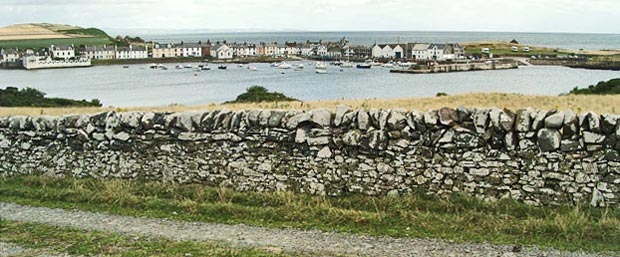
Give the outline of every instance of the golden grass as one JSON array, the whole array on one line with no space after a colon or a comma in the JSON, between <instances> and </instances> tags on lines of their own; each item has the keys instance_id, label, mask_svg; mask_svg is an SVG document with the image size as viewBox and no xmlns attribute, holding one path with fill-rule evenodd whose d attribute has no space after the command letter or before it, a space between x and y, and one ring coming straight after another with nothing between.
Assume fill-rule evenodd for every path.
<instances>
[{"instance_id":1,"label":"golden grass","mask_svg":"<svg viewBox=\"0 0 620 257\"><path fill-rule=\"evenodd\" d=\"M94 113L106 111L115 111L119 112L138 111L175 112L222 109L239 110L260 108L265 109L290 109L307 110L321 108L334 110L336 106L341 104L356 108L376 108L393 109L400 108L423 111L439 109L443 107L455 108L461 106L472 108L486 108L491 107L506 108L514 110L530 107L537 109L558 109L562 110L571 109L576 112L592 111L598 113L620 114L620 95L606 95L602 96L588 95L544 96L498 93L471 93L465 94L441 97L427 97L392 99L366 99L344 100L329 100L298 102L264 103L238 104L217 104L192 106L176 105L153 107L140 107L118 108L111 107L97 108L34 108L30 107L18 108L0 108L0 116L23 115L60 115Z\"/></svg>"}]
</instances>

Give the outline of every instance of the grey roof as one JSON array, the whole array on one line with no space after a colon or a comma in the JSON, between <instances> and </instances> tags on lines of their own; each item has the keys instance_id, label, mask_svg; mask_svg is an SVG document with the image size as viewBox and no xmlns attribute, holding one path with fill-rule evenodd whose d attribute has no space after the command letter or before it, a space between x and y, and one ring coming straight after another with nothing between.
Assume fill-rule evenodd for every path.
<instances>
[{"instance_id":1,"label":"grey roof","mask_svg":"<svg viewBox=\"0 0 620 257\"><path fill-rule=\"evenodd\" d=\"M75 47L68 45L64 45L60 46L53 46L53 48L51 49L56 50L71 50Z\"/></svg>"},{"instance_id":2,"label":"grey roof","mask_svg":"<svg viewBox=\"0 0 620 257\"><path fill-rule=\"evenodd\" d=\"M114 47L98 46L87 46L81 50L84 52L90 52L107 51L114 51Z\"/></svg>"}]
</instances>

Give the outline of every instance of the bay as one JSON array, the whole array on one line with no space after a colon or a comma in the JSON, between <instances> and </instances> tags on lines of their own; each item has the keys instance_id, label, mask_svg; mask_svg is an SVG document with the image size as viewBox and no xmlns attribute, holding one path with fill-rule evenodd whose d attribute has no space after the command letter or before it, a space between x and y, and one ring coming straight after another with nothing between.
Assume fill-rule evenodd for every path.
<instances>
[{"instance_id":1,"label":"bay","mask_svg":"<svg viewBox=\"0 0 620 257\"><path fill-rule=\"evenodd\" d=\"M144 65L131 65L126 69L119 65L72 69L38 70L34 71L18 70L0 70L0 86L33 87L47 93L49 97L64 97L76 99L99 99L107 106L127 107L134 106L156 106L174 104L182 104L189 105L219 103L233 99L251 85L261 85L273 91L282 92L289 96L303 100L389 98L419 97L434 96L439 92L450 94L458 94L472 92L501 92L534 95L557 95L568 92L575 87L584 87L598 82L620 77L620 72L577 69L555 66L527 66L512 70L504 70L418 75L389 73L388 69L377 67L367 70L345 69L341 72L336 66L329 66L327 74L315 74L312 62L303 62L306 67L303 71L283 70L270 67L269 64L253 64L259 71L250 71L245 67L241 68L231 64L227 70L218 70L214 63L210 66L215 70L198 72L189 69L175 70L175 64L167 64L168 70L153 70ZM295 66L301 62L292 62Z\"/></svg>"}]
</instances>

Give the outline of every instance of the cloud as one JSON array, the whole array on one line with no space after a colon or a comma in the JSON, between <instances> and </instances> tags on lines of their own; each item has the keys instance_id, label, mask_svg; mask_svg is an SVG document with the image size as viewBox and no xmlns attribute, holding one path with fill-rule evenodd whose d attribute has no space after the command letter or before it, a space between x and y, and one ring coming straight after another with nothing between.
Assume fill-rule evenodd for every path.
<instances>
[{"instance_id":1,"label":"cloud","mask_svg":"<svg viewBox=\"0 0 620 257\"><path fill-rule=\"evenodd\" d=\"M3 0L0 10L0 25L31 22L47 22L73 24L88 27L121 28L208 29L253 28L267 30L293 29L300 30L399 30L480 31L589 32L620 33L620 15L616 15L620 7L620 0L548 0L544 1L530 0L472 0L464 1L442 0L312 0L226 0L110 0L93 2L80 0Z\"/></svg>"}]
</instances>

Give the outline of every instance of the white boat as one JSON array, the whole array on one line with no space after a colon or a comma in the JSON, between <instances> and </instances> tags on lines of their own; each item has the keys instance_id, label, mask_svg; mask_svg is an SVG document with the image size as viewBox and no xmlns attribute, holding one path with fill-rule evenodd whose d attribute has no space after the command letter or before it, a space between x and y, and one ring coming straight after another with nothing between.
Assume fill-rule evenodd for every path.
<instances>
[{"instance_id":1,"label":"white boat","mask_svg":"<svg viewBox=\"0 0 620 257\"><path fill-rule=\"evenodd\" d=\"M326 74L327 72L327 70L325 69L316 69L315 72L317 74Z\"/></svg>"},{"instance_id":2,"label":"white boat","mask_svg":"<svg viewBox=\"0 0 620 257\"><path fill-rule=\"evenodd\" d=\"M252 66L248 66L248 69L251 71L257 71L258 69L257 68Z\"/></svg>"},{"instance_id":3,"label":"white boat","mask_svg":"<svg viewBox=\"0 0 620 257\"><path fill-rule=\"evenodd\" d=\"M315 69L327 69L327 65L323 62L317 62L315 66Z\"/></svg>"},{"instance_id":4,"label":"white boat","mask_svg":"<svg viewBox=\"0 0 620 257\"><path fill-rule=\"evenodd\" d=\"M385 63L387 64L383 64L382 67L385 68L394 68L394 64L390 63Z\"/></svg>"},{"instance_id":5,"label":"white boat","mask_svg":"<svg viewBox=\"0 0 620 257\"><path fill-rule=\"evenodd\" d=\"M372 66L382 66L383 64L379 62L372 61L370 62L366 62Z\"/></svg>"},{"instance_id":6,"label":"white boat","mask_svg":"<svg viewBox=\"0 0 620 257\"><path fill-rule=\"evenodd\" d=\"M304 64L300 64L296 67L299 69L304 69L305 65L304 67Z\"/></svg>"},{"instance_id":7,"label":"white boat","mask_svg":"<svg viewBox=\"0 0 620 257\"><path fill-rule=\"evenodd\" d=\"M182 69L185 68L181 65L177 65L176 64L175 69Z\"/></svg>"},{"instance_id":8,"label":"white boat","mask_svg":"<svg viewBox=\"0 0 620 257\"><path fill-rule=\"evenodd\" d=\"M183 67L187 69L191 69L192 67L193 66L189 64L185 64Z\"/></svg>"},{"instance_id":9,"label":"white boat","mask_svg":"<svg viewBox=\"0 0 620 257\"><path fill-rule=\"evenodd\" d=\"M272 62L270 66L273 67L278 67L280 64L276 62L273 63Z\"/></svg>"},{"instance_id":10,"label":"white boat","mask_svg":"<svg viewBox=\"0 0 620 257\"><path fill-rule=\"evenodd\" d=\"M413 64L409 62L401 62L403 63L399 63L398 66L404 68L410 68Z\"/></svg>"},{"instance_id":11,"label":"white boat","mask_svg":"<svg viewBox=\"0 0 620 257\"><path fill-rule=\"evenodd\" d=\"M280 63L282 64L278 65L278 68L281 69L291 69L292 67L292 65L285 63Z\"/></svg>"},{"instance_id":12,"label":"white boat","mask_svg":"<svg viewBox=\"0 0 620 257\"><path fill-rule=\"evenodd\" d=\"M242 64L238 64L238 67L243 68L245 66Z\"/></svg>"},{"instance_id":13,"label":"white boat","mask_svg":"<svg viewBox=\"0 0 620 257\"><path fill-rule=\"evenodd\" d=\"M340 66L342 68L352 68L353 66L353 64L349 62L342 62Z\"/></svg>"}]
</instances>

